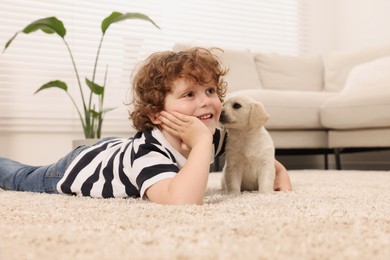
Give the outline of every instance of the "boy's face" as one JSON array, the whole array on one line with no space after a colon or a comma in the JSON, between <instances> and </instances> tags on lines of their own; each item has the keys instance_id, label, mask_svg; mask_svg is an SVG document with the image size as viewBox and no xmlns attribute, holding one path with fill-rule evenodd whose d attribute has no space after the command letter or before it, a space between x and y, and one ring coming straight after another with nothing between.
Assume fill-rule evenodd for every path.
<instances>
[{"instance_id":1,"label":"boy's face","mask_svg":"<svg viewBox=\"0 0 390 260\"><path fill-rule=\"evenodd\" d=\"M172 112L175 111L186 115L198 117L209 129L213 133L213 135L218 124L222 108L222 104L216 92L217 88L215 85L200 85L185 78L179 78L174 81L172 89L165 97L164 110L168 112Z\"/></svg>"}]
</instances>

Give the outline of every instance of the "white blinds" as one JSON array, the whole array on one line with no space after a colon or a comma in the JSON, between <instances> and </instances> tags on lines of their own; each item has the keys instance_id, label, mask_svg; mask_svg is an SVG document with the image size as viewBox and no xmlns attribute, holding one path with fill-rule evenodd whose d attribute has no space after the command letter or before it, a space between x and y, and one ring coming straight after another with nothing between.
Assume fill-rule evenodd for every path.
<instances>
[{"instance_id":1,"label":"white blinds","mask_svg":"<svg viewBox=\"0 0 390 260\"><path fill-rule=\"evenodd\" d=\"M108 73L105 106L118 108L106 115L102 133L128 133L131 124L127 117L126 99L130 83L130 76L135 63L153 52L171 48L175 42L200 42L211 43L216 46L231 46L246 47L255 51L274 51L288 53L303 53L307 50L306 13L304 4L299 0L167 0L119 1L95 0L0 0L0 38L1 50L15 32L21 30L32 21L45 17L54 16L63 21L67 31L66 38L72 50L82 79L92 76L92 69L101 33L100 28L101 21L113 11L126 12L141 12L147 15L160 26L161 31L144 21L131 20L112 25L108 30L103 45L97 75L98 82L103 80L105 69L108 65ZM36 89L48 81L58 79L66 82L77 100L79 99L76 79L70 59L64 44L58 36L35 32L28 35L20 34L6 51L0 55L0 131L81 132L81 127L75 109L65 93L59 89L51 89L33 95Z\"/></svg>"}]
</instances>

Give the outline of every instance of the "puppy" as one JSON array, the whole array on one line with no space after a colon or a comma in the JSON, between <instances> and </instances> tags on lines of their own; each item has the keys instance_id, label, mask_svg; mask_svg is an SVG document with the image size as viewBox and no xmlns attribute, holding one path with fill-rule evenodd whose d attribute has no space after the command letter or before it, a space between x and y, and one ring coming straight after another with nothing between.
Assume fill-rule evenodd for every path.
<instances>
[{"instance_id":1,"label":"puppy","mask_svg":"<svg viewBox=\"0 0 390 260\"><path fill-rule=\"evenodd\" d=\"M222 188L229 193L237 194L243 191L258 191L264 193L273 191L275 176L275 168L274 164L275 156L275 150L273 142L269 134L264 125L269 118L268 114L265 110L263 104L255 101L246 96L236 95L226 100L220 118L221 126L227 129L228 135L225 151L226 162L223 171Z\"/></svg>"}]
</instances>

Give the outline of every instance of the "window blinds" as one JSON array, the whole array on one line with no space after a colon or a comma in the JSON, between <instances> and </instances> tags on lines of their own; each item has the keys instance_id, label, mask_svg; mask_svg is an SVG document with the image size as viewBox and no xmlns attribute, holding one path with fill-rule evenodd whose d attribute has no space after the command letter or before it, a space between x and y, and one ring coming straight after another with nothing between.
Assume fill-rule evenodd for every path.
<instances>
[{"instance_id":1,"label":"window blinds","mask_svg":"<svg viewBox=\"0 0 390 260\"><path fill-rule=\"evenodd\" d=\"M147 15L160 26L161 31L144 21L130 20L110 26L103 42L97 75L97 83L102 83L106 67L108 72L105 107L116 107L116 109L106 114L102 133L129 133L132 123L128 120L127 105L131 74L136 64L152 52L171 49L175 42L199 42L210 43L216 46L246 47L254 51L273 51L294 54L306 52L308 47L305 4L299 0L164 0L123 1L93 0L1 0L0 5L0 42L2 49L15 32L22 30L30 22L45 17L54 16L63 21L67 31L66 37L74 56L82 81L87 77L91 79L93 65L101 34L100 27L101 21L113 11L126 12L141 12ZM76 79L69 55L61 39L56 35L49 35L38 31L28 35L20 33L5 53L0 53L0 131L78 132L82 132L77 113L65 92L59 89L51 89L32 95L38 88L45 83L55 79L66 81L76 101L80 100Z\"/></svg>"}]
</instances>

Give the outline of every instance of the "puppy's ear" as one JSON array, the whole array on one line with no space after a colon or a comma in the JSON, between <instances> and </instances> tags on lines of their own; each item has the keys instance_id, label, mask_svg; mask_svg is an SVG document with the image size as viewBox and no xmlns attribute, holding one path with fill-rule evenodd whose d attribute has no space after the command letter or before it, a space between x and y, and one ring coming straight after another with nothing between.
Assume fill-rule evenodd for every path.
<instances>
[{"instance_id":1,"label":"puppy's ear","mask_svg":"<svg viewBox=\"0 0 390 260\"><path fill-rule=\"evenodd\" d=\"M262 103L258 102L254 102L251 106L251 111L250 115L249 122L250 127L260 128L261 127L267 122L269 118L269 114L266 112L264 107Z\"/></svg>"}]
</instances>

